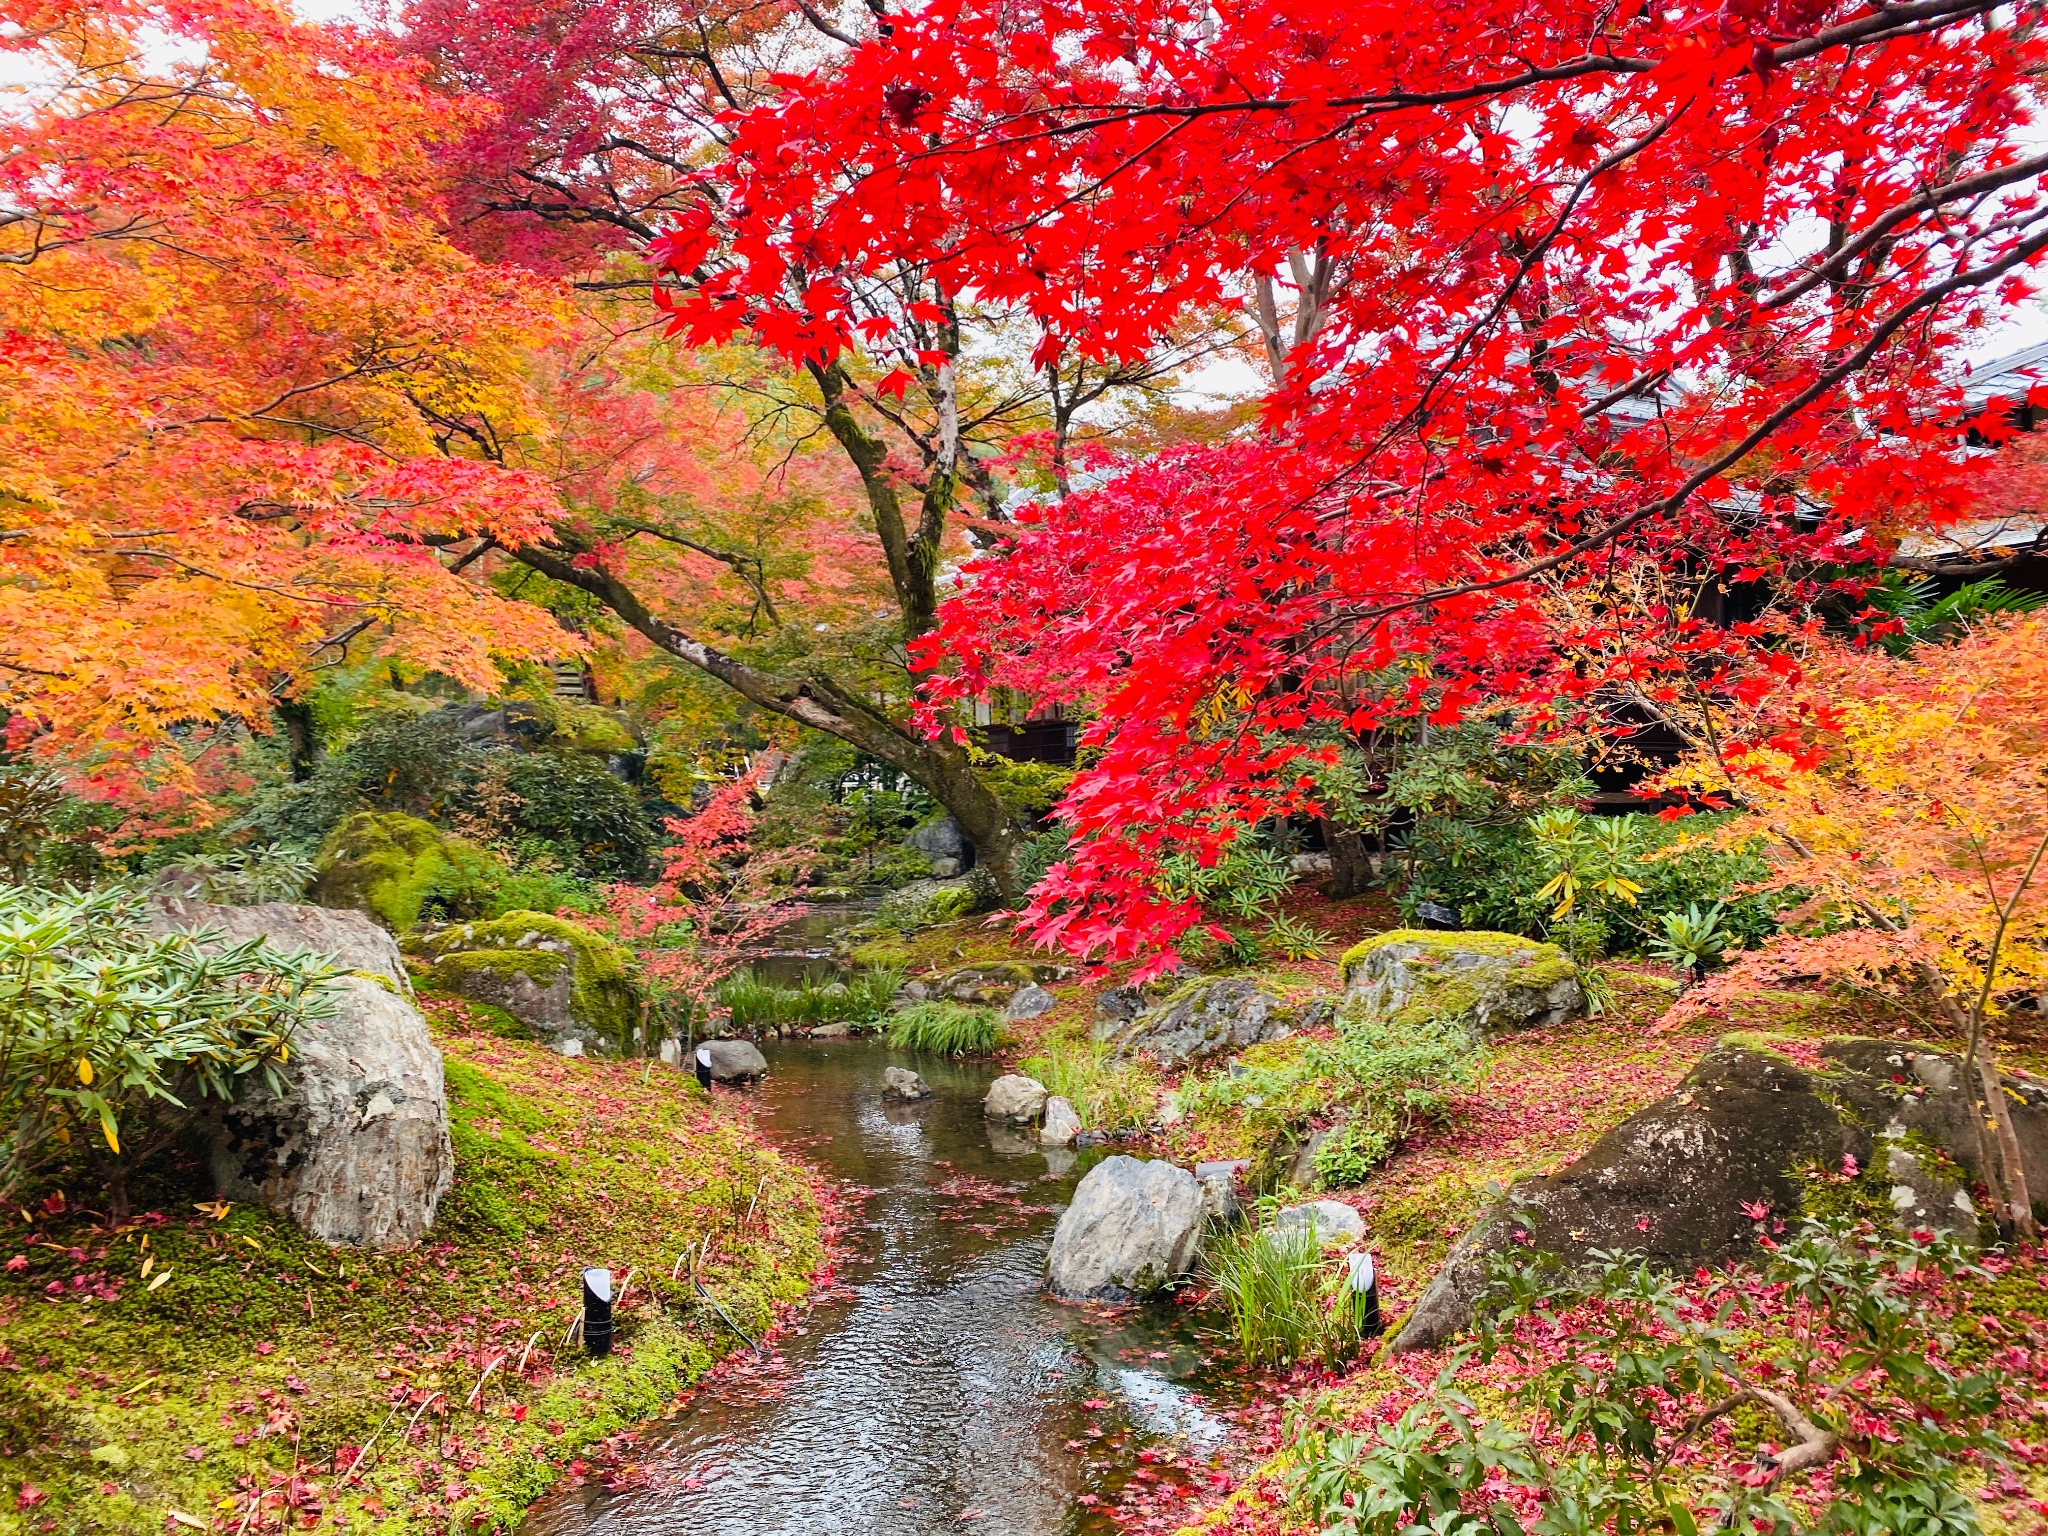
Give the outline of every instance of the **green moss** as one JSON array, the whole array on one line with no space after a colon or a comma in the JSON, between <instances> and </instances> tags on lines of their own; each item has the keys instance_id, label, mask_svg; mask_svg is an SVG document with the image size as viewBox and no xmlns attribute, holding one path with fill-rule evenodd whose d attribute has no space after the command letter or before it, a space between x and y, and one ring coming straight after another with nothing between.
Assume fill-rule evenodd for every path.
<instances>
[{"instance_id":1,"label":"green moss","mask_svg":"<svg viewBox=\"0 0 2048 1536\"><path fill-rule=\"evenodd\" d=\"M111 1232L83 1213L40 1221L13 1243L29 1267L0 1278L0 1452L11 1474L0 1507L0 1536L162 1536L173 1509L231 1532L246 1511L234 1500L240 1479L268 1486L297 1472L320 1484L332 1523L379 1536L514 1529L526 1505L610 1433L663 1410L730 1345L730 1334L670 1270L687 1245L711 1243L703 1281L750 1333L802 1293L823 1252L812 1184L682 1075L634 1064L564 1060L534 1044L441 1033L458 1176L425 1246L401 1255L329 1250L268 1211L236 1204L218 1221L192 1205L211 1192L199 1160L158 1170L139 1220ZM614 1358L594 1363L561 1343L583 1262L634 1272ZM93 1275L117 1297L47 1303L41 1293L53 1281L70 1297L73 1274ZM336 1455L378 1437L355 1482L335 1476ZM405 1417L437 1393L406 1443ZM472 1405L471 1392L491 1360L503 1360ZM22 1482L47 1496L19 1507Z\"/></svg>"},{"instance_id":2,"label":"green moss","mask_svg":"<svg viewBox=\"0 0 2048 1536\"><path fill-rule=\"evenodd\" d=\"M1371 1212L1369 1224L1374 1242L1389 1272L1403 1282L1403 1287L1417 1293L1441 1266L1452 1245L1487 1209L1502 1190L1499 1182L1460 1171L1449 1172L1400 1197L1389 1200Z\"/></svg>"},{"instance_id":3,"label":"green moss","mask_svg":"<svg viewBox=\"0 0 2048 1536\"><path fill-rule=\"evenodd\" d=\"M645 994L632 953L580 924L547 914L517 911L485 922L463 923L434 935L419 946L434 961L427 978L434 988L468 997L478 974L506 983L522 972L543 988L551 985L565 967L572 967L570 1010L575 1021L623 1050L635 1039L644 1010ZM539 948L543 942L566 946L567 952Z\"/></svg>"},{"instance_id":4,"label":"green moss","mask_svg":"<svg viewBox=\"0 0 2048 1536\"><path fill-rule=\"evenodd\" d=\"M887 935L859 942L847 952L847 958L856 966L863 969L905 969L912 960L912 949L900 936Z\"/></svg>"},{"instance_id":5,"label":"green moss","mask_svg":"<svg viewBox=\"0 0 2048 1536\"><path fill-rule=\"evenodd\" d=\"M573 751L606 755L631 752L640 745L620 717L602 708L565 702L557 702L553 740Z\"/></svg>"},{"instance_id":6,"label":"green moss","mask_svg":"<svg viewBox=\"0 0 2048 1536\"><path fill-rule=\"evenodd\" d=\"M1460 951L1507 957L1526 951L1548 952L1542 958L1561 957L1564 953L1555 946L1513 934L1484 931L1448 931L1395 929L1368 937L1344 953L1340 961L1340 970L1347 978L1351 969L1376 950L1390 944L1414 945L1441 953Z\"/></svg>"},{"instance_id":7,"label":"green moss","mask_svg":"<svg viewBox=\"0 0 2048 1536\"><path fill-rule=\"evenodd\" d=\"M430 904L444 906L464 892L487 882L500 865L487 851L402 812L363 812L348 817L329 834L319 856L312 896L320 905L366 912L397 933L415 926Z\"/></svg>"}]
</instances>

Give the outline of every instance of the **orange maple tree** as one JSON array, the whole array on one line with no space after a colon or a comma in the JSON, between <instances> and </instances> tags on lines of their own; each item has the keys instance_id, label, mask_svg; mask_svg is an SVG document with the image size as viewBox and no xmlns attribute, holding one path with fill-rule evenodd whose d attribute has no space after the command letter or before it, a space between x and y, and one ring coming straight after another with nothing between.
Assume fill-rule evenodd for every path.
<instances>
[{"instance_id":1,"label":"orange maple tree","mask_svg":"<svg viewBox=\"0 0 2048 1536\"><path fill-rule=\"evenodd\" d=\"M478 263L446 240L434 147L472 124L385 40L344 27L304 25L263 0L175 8L123 0L38 0L0 41L33 82L0 161L0 689L13 745L71 757L110 783L175 778L194 725L238 720L261 730L321 662L377 649L481 687L499 682L502 661L563 655L579 645L543 612L495 593L477 563L495 547L538 537L560 506L548 476L510 463L473 426L480 409L500 435L544 430L527 371L532 349L559 340L572 318L559 286L529 273Z\"/></svg>"},{"instance_id":2,"label":"orange maple tree","mask_svg":"<svg viewBox=\"0 0 2048 1536\"><path fill-rule=\"evenodd\" d=\"M1987 623L1948 645L1922 647L1901 658L1820 638L1811 643L1794 686L1766 699L1758 716L1680 766L1670 783L1732 793L1748 813L1721 835L1749 840L1764 832L1775 866L1764 887L1803 891L1809 898L1781 932L1691 993L1682 1007L1691 1015L1729 1004L1791 972L1927 1002L1962 1040L1997 1150L1985 1148L2002 1224L2031 1235L2034 1225L2023 1164L1987 1029L2018 995L2048 989L2048 625L2038 614Z\"/></svg>"}]
</instances>

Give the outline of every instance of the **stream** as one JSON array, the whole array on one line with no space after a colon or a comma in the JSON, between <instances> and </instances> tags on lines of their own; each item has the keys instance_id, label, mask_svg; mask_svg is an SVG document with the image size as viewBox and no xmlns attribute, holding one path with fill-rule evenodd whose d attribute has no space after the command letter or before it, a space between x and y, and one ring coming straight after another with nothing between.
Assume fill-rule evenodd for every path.
<instances>
[{"instance_id":1,"label":"stream","mask_svg":"<svg viewBox=\"0 0 2048 1536\"><path fill-rule=\"evenodd\" d=\"M967 1531L996 1536L1089 1536L1118 1529L1109 1512L1121 1499L1127 1518L1220 1466L1233 1415L1247 1406L1245 1382L1207 1357L1192 1309L1165 1305L1116 1310L1053 1304L1039 1288L1052 1229L1080 1174L1099 1153L1041 1149L1034 1138L987 1124L979 1103L998 1066L913 1055L861 1040L765 1044L771 1073L754 1092L763 1133L838 1181L854 1213L838 1286L795 1320L772 1355L719 1372L680 1413L645 1430L637 1459L645 1480L615 1493L594 1484L560 1490L534 1508L524 1536L906 1536ZM883 1068L914 1066L935 1090L932 1099L906 1106L881 1099Z\"/></svg>"}]
</instances>

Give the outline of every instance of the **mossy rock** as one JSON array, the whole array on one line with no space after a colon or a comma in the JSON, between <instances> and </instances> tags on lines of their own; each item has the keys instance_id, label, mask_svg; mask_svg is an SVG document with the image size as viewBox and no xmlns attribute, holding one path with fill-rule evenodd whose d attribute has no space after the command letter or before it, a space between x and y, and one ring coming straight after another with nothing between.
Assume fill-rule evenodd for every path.
<instances>
[{"instance_id":1,"label":"mossy rock","mask_svg":"<svg viewBox=\"0 0 2048 1536\"><path fill-rule=\"evenodd\" d=\"M647 999L632 953L580 924L537 912L514 912L489 921L458 924L426 938L416 948L432 962L425 981L432 989L493 1006L516 1018L527 1030L566 1054L625 1052L637 1038Z\"/></svg>"},{"instance_id":2,"label":"mossy rock","mask_svg":"<svg viewBox=\"0 0 2048 1536\"><path fill-rule=\"evenodd\" d=\"M1724 1039L1697 1064L1678 1090L1621 1122L1567 1168L1518 1181L1484 1219L1467 1230L1420 1299L1394 1346L1397 1351L1437 1347L1469 1323L1487 1290L1493 1258L1508 1251L1539 1250L1583 1271L1603 1252L1640 1252L1658 1267L1680 1273L1736 1261L1806 1217L1891 1220L1902 1230L1932 1229L1969 1244L1987 1236L1967 1186L1986 1175L1971 1095L1956 1056L1891 1040L1852 1037L1801 1042L1750 1035ZM2048 1087L2008 1077L2004 1084L2031 1191L2048 1187Z\"/></svg>"},{"instance_id":3,"label":"mossy rock","mask_svg":"<svg viewBox=\"0 0 2048 1536\"><path fill-rule=\"evenodd\" d=\"M1584 1011L1585 997L1573 963L1560 947L1510 934L1483 931L1447 932L1402 929L1380 934L1353 947L1340 960L1348 1008L1366 1008L1397 1020L1461 1019L1478 1035L1501 1028L1543 1027L1560 1023Z\"/></svg>"},{"instance_id":4,"label":"mossy rock","mask_svg":"<svg viewBox=\"0 0 2048 1536\"><path fill-rule=\"evenodd\" d=\"M312 899L322 906L364 912L398 934L414 927L429 909L461 907L467 894L486 887L503 869L490 852L404 813L364 811L348 817L330 833L319 855Z\"/></svg>"},{"instance_id":5,"label":"mossy rock","mask_svg":"<svg viewBox=\"0 0 2048 1536\"><path fill-rule=\"evenodd\" d=\"M883 921L910 927L929 926L953 921L972 914L979 904L977 893L968 878L964 876L945 880L928 879L914 881L890 893L884 898L879 915Z\"/></svg>"},{"instance_id":6,"label":"mossy rock","mask_svg":"<svg viewBox=\"0 0 2048 1536\"><path fill-rule=\"evenodd\" d=\"M572 751L606 756L632 752L641 745L623 718L614 712L599 707L562 704L558 707L555 741Z\"/></svg>"},{"instance_id":7,"label":"mossy rock","mask_svg":"<svg viewBox=\"0 0 2048 1536\"><path fill-rule=\"evenodd\" d=\"M1202 977L1180 987L1160 1003L1142 1011L1115 1036L1119 1055L1142 1051L1168 1070L1178 1070L1220 1054L1239 1052L1261 1043L1284 1039L1298 1029L1328 1024L1334 1010L1326 1000L1300 1007L1288 1004L1245 977Z\"/></svg>"}]
</instances>

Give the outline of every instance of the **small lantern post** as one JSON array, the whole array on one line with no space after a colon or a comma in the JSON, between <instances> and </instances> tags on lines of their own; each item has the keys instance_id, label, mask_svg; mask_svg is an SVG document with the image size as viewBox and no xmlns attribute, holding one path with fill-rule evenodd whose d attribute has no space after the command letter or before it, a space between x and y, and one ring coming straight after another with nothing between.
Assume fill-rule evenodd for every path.
<instances>
[{"instance_id":1,"label":"small lantern post","mask_svg":"<svg viewBox=\"0 0 2048 1536\"><path fill-rule=\"evenodd\" d=\"M583 1337L588 1354L594 1358L604 1358L611 1353L613 1333L613 1304L612 1281L609 1270L604 1268L587 1268L582 1271Z\"/></svg>"}]
</instances>

